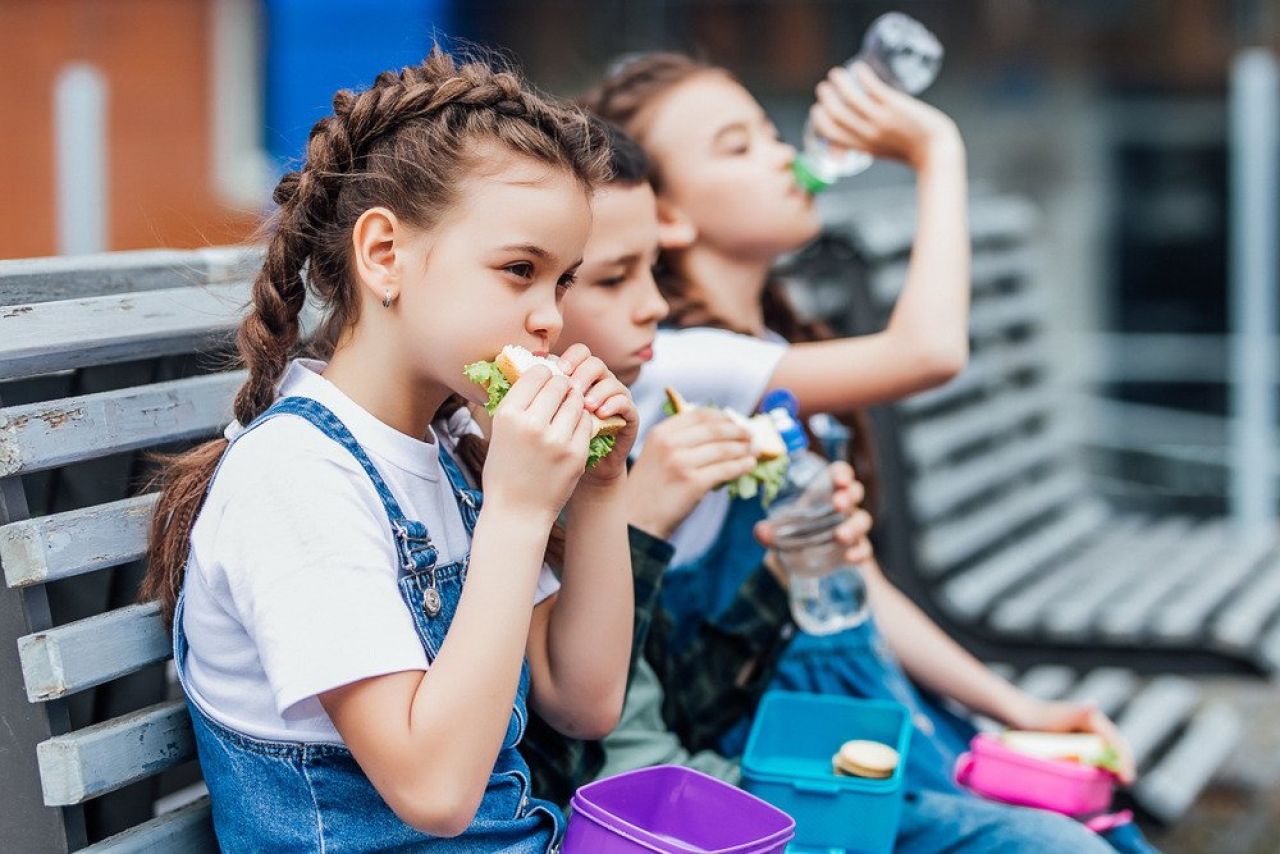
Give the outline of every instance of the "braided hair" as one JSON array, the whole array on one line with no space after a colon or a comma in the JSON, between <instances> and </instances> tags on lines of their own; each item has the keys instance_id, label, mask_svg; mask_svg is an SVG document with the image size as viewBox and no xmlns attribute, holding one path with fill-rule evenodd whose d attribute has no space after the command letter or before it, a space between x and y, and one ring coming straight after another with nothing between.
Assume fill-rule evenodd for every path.
<instances>
[{"instance_id":1,"label":"braided hair","mask_svg":"<svg viewBox=\"0 0 1280 854\"><path fill-rule=\"evenodd\" d=\"M480 61L458 62L437 47L421 64L380 74L367 90L341 90L333 98L333 113L312 126L302 167L281 177L272 195L278 209L266 226L267 244L264 262L252 285L252 303L237 332L237 349L249 376L234 398L234 417L246 426L273 405L279 380L303 344L300 316L310 296L322 306L324 315L310 347L324 356L359 318L359 299L349 246L354 225L365 210L382 205L411 225L430 230L457 201L459 180L475 163L477 143L486 141L568 172L588 191L607 177L609 150L605 133L580 110L535 92L515 72ZM172 620L190 549L190 534L217 465L229 443L221 437L165 461L154 482L161 492L150 530L147 572L139 596L160 601L166 620ZM464 439L459 454L478 481L485 449L476 436Z\"/></svg>"}]
</instances>

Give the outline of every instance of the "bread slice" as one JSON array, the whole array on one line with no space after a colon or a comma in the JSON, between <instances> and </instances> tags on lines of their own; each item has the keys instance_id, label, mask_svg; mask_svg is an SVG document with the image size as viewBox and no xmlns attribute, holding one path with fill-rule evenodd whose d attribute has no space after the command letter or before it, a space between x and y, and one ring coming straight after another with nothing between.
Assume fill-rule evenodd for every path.
<instances>
[{"instance_id":1,"label":"bread slice","mask_svg":"<svg viewBox=\"0 0 1280 854\"><path fill-rule=\"evenodd\" d=\"M769 461L787 454L786 445L772 419L767 414L761 413L748 418L735 411L726 409L724 414L749 432L752 453L759 461ZM668 386L664 390L672 412L677 414L698 409L696 405L690 404L677 390Z\"/></svg>"},{"instance_id":2,"label":"bread slice","mask_svg":"<svg viewBox=\"0 0 1280 854\"><path fill-rule=\"evenodd\" d=\"M1011 731L1003 732L1001 738L1006 746L1019 752L1044 759L1065 759L1087 764L1094 764L1104 758L1107 752L1107 742L1099 735L1092 733L1060 733L1033 731Z\"/></svg>"},{"instance_id":3,"label":"bread slice","mask_svg":"<svg viewBox=\"0 0 1280 854\"><path fill-rule=\"evenodd\" d=\"M505 345L493 362L507 380L514 384L526 371L539 364L546 366L554 375L565 376L556 359L536 356L526 348L516 345ZM593 423L592 437L617 435L628 423L620 415L602 419L592 415Z\"/></svg>"}]
</instances>

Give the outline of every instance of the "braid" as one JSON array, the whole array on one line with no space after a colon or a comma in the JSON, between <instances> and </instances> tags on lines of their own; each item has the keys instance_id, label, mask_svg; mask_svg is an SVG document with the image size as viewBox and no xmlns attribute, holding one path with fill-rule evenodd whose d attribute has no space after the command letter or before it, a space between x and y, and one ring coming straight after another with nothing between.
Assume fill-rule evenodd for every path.
<instances>
[{"instance_id":1,"label":"braid","mask_svg":"<svg viewBox=\"0 0 1280 854\"><path fill-rule=\"evenodd\" d=\"M475 165L477 143L485 141L568 172L587 190L608 178L609 148L605 132L580 110L535 93L512 71L473 61L459 65L437 48L419 65L379 74L368 90L341 90L333 97L333 113L312 126L302 167L282 176L272 194L278 209L269 224L266 256L252 287L251 307L238 329L237 346L249 375L233 401L236 420L247 425L272 406L279 380L303 342L300 318L310 293L324 308L323 318L310 350L326 358L359 317L359 293L351 257L351 231L365 211L382 205L405 222L427 230L436 225L455 202L461 176ZM143 598L160 600L165 617L171 620L188 556L190 534L227 441L220 438L166 461L154 482L161 494L151 526L148 573L142 591ZM464 455L477 475L483 464L484 443L467 441Z\"/></svg>"}]
</instances>

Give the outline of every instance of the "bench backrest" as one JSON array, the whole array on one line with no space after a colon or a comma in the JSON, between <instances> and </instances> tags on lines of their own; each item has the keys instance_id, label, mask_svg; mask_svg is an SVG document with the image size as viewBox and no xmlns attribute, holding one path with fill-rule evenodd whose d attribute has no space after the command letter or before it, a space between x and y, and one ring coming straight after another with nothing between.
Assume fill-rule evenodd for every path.
<instances>
[{"instance_id":1,"label":"bench backrest","mask_svg":"<svg viewBox=\"0 0 1280 854\"><path fill-rule=\"evenodd\" d=\"M243 375L207 353L224 352L247 302L250 277L259 257L255 250L214 249L188 252L160 251L0 262L0 563L6 584L0 591L0 642L7 664L0 668L0 713L11 725L0 732L5 771L0 787L0 850L75 850L118 826L118 816L95 814L94 807L115 793L189 762L196 755L185 705L163 676L171 645L156 604L133 603L154 496L136 494L146 452L183 446L215 436L230 418L230 400ZM207 803L201 800L100 841L93 851L214 850ZM108 690L131 679L144 679L150 687L113 700Z\"/></svg>"},{"instance_id":2,"label":"bench backrest","mask_svg":"<svg viewBox=\"0 0 1280 854\"><path fill-rule=\"evenodd\" d=\"M1107 508L1088 488L1082 464L1063 426L1060 389L1055 385L1046 327L1048 308L1036 282L1035 211L1029 201L1005 196L975 197L970 210L973 251L973 302L970 328L971 360L965 371L951 383L874 412L884 494L878 526L883 526L880 548L901 583L932 609L937 586L968 575L984 587L1031 564L1044 563L1104 523ZM881 330L904 282L915 231L915 208L905 196L868 205L836 197L823 201L829 210L827 242L799 264L809 282L810 307L854 333ZM983 591L961 589L961 595L980 596Z\"/></svg>"}]
</instances>

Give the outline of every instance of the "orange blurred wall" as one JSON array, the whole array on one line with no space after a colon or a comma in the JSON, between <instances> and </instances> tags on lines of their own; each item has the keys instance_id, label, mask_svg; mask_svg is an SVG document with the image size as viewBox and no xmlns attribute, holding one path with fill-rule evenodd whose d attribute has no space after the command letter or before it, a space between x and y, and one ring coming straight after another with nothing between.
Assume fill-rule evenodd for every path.
<instances>
[{"instance_id":1,"label":"orange blurred wall","mask_svg":"<svg viewBox=\"0 0 1280 854\"><path fill-rule=\"evenodd\" d=\"M210 121L210 60L211 0L0 0L0 77L7 95L0 123L0 259L57 253L53 111L54 84L58 74L71 62L88 62L105 77L107 92L108 176L107 248L187 247L234 242L247 238L258 220L254 211L235 210L219 199L212 177Z\"/></svg>"}]
</instances>

